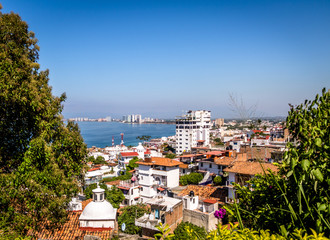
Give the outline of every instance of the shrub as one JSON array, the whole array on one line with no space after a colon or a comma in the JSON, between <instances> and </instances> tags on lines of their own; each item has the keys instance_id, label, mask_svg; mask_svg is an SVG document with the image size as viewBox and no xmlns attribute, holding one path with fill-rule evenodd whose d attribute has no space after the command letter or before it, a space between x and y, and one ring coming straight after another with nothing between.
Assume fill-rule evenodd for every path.
<instances>
[{"instance_id":1,"label":"shrub","mask_svg":"<svg viewBox=\"0 0 330 240\"><path fill-rule=\"evenodd\" d=\"M220 176L216 176L213 180L214 185L220 185L222 182L222 177Z\"/></svg>"},{"instance_id":2,"label":"shrub","mask_svg":"<svg viewBox=\"0 0 330 240\"><path fill-rule=\"evenodd\" d=\"M174 231L175 236L174 236L173 240L176 240L189 239L189 233L187 232L187 228L188 228L195 233L193 234L196 235L200 240L205 239L206 239L207 233L205 229L206 228L200 227L198 226L188 222L181 222Z\"/></svg>"},{"instance_id":3,"label":"shrub","mask_svg":"<svg viewBox=\"0 0 330 240\"><path fill-rule=\"evenodd\" d=\"M141 228L137 226L135 226L135 219L138 218L142 217L144 214L145 213L150 213L150 209L145 205L141 204L137 204L137 205L128 206L123 208L122 211L122 212L118 218L118 222L119 226L123 223L125 223L126 227L125 231L123 232L130 234L137 234L141 233Z\"/></svg>"},{"instance_id":4,"label":"shrub","mask_svg":"<svg viewBox=\"0 0 330 240\"><path fill-rule=\"evenodd\" d=\"M180 176L180 184L184 186L190 184L197 184L203 179L203 175L199 173L190 173L190 174L182 176L181 178Z\"/></svg>"}]
</instances>

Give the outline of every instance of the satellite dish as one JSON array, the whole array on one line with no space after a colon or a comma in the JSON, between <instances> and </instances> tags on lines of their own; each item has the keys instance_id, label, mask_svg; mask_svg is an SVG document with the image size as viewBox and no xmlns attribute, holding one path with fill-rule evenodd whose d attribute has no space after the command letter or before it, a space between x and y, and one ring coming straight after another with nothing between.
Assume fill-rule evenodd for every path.
<instances>
[{"instance_id":1,"label":"satellite dish","mask_svg":"<svg viewBox=\"0 0 330 240\"><path fill-rule=\"evenodd\" d=\"M124 232L126 228L126 224L124 223L122 223L121 228L122 231Z\"/></svg>"}]
</instances>

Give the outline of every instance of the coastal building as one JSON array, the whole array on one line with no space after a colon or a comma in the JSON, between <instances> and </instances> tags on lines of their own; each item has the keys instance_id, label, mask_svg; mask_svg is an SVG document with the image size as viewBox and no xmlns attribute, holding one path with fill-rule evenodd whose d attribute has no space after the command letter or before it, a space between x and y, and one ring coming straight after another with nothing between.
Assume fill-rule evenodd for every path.
<instances>
[{"instance_id":1,"label":"coastal building","mask_svg":"<svg viewBox=\"0 0 330 240\"><path fill-rule=\"evenodd\" d=\"M140 165L137 170L139 182L140 189L140 193L141 201L145 202L158 194L159 195L166 195L168 190L175 187L179 186L179 168L180 162L172 159L167 158L155 157L145 158L145 160L136 163Z\"/></svg>"},{"instance_id":2,"label":"coastal building","mask_svg":"<svg viewBox=\"0 0 330 240\"><path fill-rule=\"evenodd\" d=\"M188 111L186 115L176 118L176 153L181 154L184 152L190 152L192 147L205 147L209 146L210 142L209 135L210 135L211 117L211 112L204 110L200 110L196 111Z\"/></svg>"}]
</instances>

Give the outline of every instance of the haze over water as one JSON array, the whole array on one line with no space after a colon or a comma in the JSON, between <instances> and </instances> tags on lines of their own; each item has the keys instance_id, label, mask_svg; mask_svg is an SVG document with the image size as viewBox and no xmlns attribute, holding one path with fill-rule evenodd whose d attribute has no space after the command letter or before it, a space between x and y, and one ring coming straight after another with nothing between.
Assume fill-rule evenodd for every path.
<instances>
[{"instance_id":1,"label":"haze over water","mask_svg":"<svg viewBox=\"0 0 330 240\"><path fill-rule=\"evenodd\" d=\"M120 133L124 133L124 144L127 146L131 145L136 146L141 141L135 138L138 136L148 135L154 138L166 137L175 135L175 124L130 124L115 122L78 122L83 138L88 147L94 146L103 148L112 145L112 136L114 136L114 141L116 145L120 144L121 140Z\"/></svg>"}]
</instances>

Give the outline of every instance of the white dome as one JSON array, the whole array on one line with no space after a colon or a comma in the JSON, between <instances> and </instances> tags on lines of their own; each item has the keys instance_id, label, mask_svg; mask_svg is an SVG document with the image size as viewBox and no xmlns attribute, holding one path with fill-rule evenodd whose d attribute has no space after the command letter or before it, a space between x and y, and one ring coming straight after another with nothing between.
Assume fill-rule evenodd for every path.
<instances>
[{"instance_id":1,"label":"white dome","mask_svg":"<svg viewBox=\"0 0 330 240\"><path fill-rule=\"evenodd\" d=\"M138 151L144 152L145 150L145 149L142 145L140 142L136 148L137 151L140 152Z\"/></svg>"},{"instance_id":2,"label":"white dome","mask_svg":"<svg viewBox=\"0 0 330 240\"><path fill-rule=\"evenodd\" d=\"M112 220L116 219L116 211L118 210L113 208L113 207L108 201L104 200L104 201L97 202L99 201L93 201L88 204L83 211L80 217L79 216L79 220Z\"/></svg>"}]
</instances>

